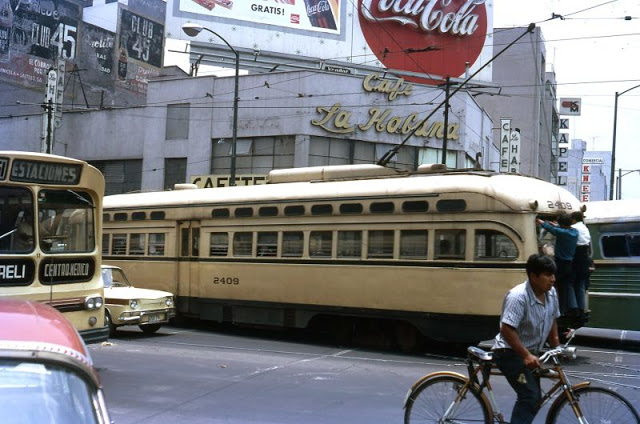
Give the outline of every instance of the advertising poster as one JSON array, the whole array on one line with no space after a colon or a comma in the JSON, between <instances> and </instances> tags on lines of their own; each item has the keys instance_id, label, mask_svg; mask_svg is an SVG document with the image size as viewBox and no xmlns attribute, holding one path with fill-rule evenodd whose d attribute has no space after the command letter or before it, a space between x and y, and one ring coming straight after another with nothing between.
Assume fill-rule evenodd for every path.
<instances>
[{"instance_id":1,"label":"advertising poster","mask_svg":"<svg viewBox=\"0 0 640 424\"><path fill-rule=\"evenodd\" d=\"M146 93L149 78L159 75L163 57L164 25L120 6L119 11L117 48L115 54L115 64L116 86L142 94Z\"/></svg>"},{"instance_id":2,"label":"advertising poster","mask_svg":"<svg viewBox=\"0 0 640 424\"><path fill-rule=\"evenodd\" d=\"M340 12L342 0L259 0L255 1L237 0L180 0L180 11L264 24L288 28L322 32L336 34L340 34Z\"/></svg>"},{"instance_id":3,"label":"advertising poster","mask_svg":"<svg viewBox=\"0 0 640 424\"><path fill-rule=\"evenodd\" d=\"M92 25L87 23L82 23L81 28L82 40L81 47L78 53L78 67L83 70L82 79L86 83L108 89L112 89L116 71L114 66L115 44L116 34L107 30Z\"/></svg>"},{"instance_id":4,"label":"advertising poster","mask_svg":"<svg viewBox=\"0 0 640 424\"><path fill-rule=\"evenodd\" d=\"M81 14L80 6L60 0L0 0L0 77L27 86L38 87L44 85L48 70L58 58L70 61L75 61L78 47L78 26Z\"/></svg>"}]
</instances>

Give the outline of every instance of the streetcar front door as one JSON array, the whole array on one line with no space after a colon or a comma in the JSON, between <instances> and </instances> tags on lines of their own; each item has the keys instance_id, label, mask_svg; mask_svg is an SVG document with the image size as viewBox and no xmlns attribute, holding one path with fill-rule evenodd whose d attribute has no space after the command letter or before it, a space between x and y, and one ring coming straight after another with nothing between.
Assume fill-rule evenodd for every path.
<instances>
[{"instance_id":1,"label":"streetcar front door","mask_svg":"<svg viewBox=\"0 0 640 424\"><path fill-rule=\"evenodd\" d=\"M179 226L178 243L178 292L177 294L179 301L178 307L180 312L190 314L199 312L195 308L199 294L199 264L198 259L200 255L200 221L182 221Z\"/></svg>"}]
</instances>

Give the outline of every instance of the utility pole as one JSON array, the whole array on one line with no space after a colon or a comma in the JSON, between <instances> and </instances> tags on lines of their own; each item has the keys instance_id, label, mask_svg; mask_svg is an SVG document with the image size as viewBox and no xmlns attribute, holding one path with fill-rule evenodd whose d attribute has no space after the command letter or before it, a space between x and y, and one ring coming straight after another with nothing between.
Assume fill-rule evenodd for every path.
<instances>
[{"instance_id":1,"label":"utility pole","mask_svg":"<svg viewBox=\"0 0 640 424\"><path fill-rule=\"evenodd\" d=\"M450 97L449 93L450 83L450 78L451 77L447 76L445 82L445 93L444 116L444 128L443 135L442 154L442 158L441 163L446 166L447 161L446 159L447 155L448 129L449 105L449 101Z\"/></svg>"}]
</instances>

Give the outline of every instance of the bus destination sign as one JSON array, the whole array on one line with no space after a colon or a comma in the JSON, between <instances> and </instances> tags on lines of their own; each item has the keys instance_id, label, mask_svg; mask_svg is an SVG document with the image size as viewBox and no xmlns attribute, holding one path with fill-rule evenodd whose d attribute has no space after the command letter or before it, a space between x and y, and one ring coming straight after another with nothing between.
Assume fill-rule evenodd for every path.
<instances>
[{"instance_id":1,"label":"bus destination sign","mask_svg":"<svg viewBox=\"0 0 640 424\"><path fill-rule=\"evenodd\" d=\"M95 263L93 258L88 257L84 258L62 259L55 259L47 258L40 263L39 276L41 283L45 285L82 282L88 281L92 279L95 271Z\"/></svg>"},{"instance_id":2,"label":"bus destination sign","mask_svg":"<svg viewBox=\"0 0 640 424\"><path fill-rule=\"evenodd\" d=\"M19 159L15 159L12 164L10 176L10 181L41 184L77 185L80 180L82 165L78 164L46 162Z\"/></svg>"},{"instance_id":3,"label":"bus destination sign","mask_svg":"<svg viewBox=\"0 0 640 424\"><path fill-rule=\"evenodd\" d=\"M8 259L0 260L0 286L6 287L15 286L22 286L29 285L33 282L35 274L35 266L32 260L26 259L19 259Z\"/></svg>"}]
</instances>

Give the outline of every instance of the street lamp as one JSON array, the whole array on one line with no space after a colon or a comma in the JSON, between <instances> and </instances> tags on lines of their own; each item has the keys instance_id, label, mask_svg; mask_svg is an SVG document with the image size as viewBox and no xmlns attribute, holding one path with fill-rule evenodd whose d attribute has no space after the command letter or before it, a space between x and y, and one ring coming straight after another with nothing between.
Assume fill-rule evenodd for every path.
<instances>
[{"instance_id":1,"label":"street lamp","mask_svg":"<svg viewBox=\"0 0 640 424\"><path fill-rule=\"evenodd\" d=\"M616 199L619 200L621 199L622 187L622 177L635 172L640 172L640 169L630 170L625 170L623 174L623 169L619 169L618 171L617 184L617 188Z\"/></svg>"},{"instance_id":2,"label":"street lamp","mask_svg":"<svg viewBox=\"0 0 640 424\"><path fill-rule=\"evenodd\" d=\"M610 187L609 200L613 200L614 196L614 189L615 167L616 139L617 121L617 113L618 97L636 88L640 87L640 84L619 93L617 92L615 93L614 112L613 132L612 149L611 170L610 183Z\"/></svg>"},{"instance_id":3,"label":"street lamp","mask_svg":"<svg viewBox=\"0 0 640 424\"><path fill-rule=\"evenodd\" d=\"M222 36L210 29L195 23L185 23L182 27L183 32L190 37L195 37L203 30L210 32L224 42L235 55L235 69L234 90L233 113L232 136L230 171L229 186L235 186L236 176L236 157L237 135L238 100L239 82L239 52L230 45Z\"/></svg>"}]
</instances>

